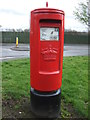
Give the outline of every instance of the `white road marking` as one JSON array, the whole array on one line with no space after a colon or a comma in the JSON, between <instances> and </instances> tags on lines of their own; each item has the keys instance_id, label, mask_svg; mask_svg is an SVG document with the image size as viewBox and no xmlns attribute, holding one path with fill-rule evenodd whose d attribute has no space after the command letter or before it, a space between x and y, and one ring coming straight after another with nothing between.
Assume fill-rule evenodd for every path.
<instances>
[{"instance_id":1,"label":"white road marking","mask_svg":"<svg viewBox=\"0 0 90 120\"><path fill-rule=\"evenodd\" d=\"M1 57L0 60L7 59L16 58L14 57Z\"/></svg>"}]
</instances>

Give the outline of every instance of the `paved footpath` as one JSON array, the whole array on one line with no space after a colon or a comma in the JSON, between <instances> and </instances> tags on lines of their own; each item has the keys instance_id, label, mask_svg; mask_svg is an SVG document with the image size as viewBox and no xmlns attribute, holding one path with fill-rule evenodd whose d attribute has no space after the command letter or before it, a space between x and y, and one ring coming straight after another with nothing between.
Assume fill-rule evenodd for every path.
<instances>
[{"instance_id":1,"label":"paved footpath","mask_svg":"<svg viewBox=\"0 0 90 120\"><path fill-rule=\"evenodd\" d=\"M0 43L0 61L13 59L24 58L29 58L30 57L29 44L19 44L18 48L16 48L15 44L5 44L1 45ZM70 45L65 45L64 48L64 56L88 56L88 45L78 45L80 44L75 45L75 44L72 45L68 44Z\"/></svg>"}]
</instances>

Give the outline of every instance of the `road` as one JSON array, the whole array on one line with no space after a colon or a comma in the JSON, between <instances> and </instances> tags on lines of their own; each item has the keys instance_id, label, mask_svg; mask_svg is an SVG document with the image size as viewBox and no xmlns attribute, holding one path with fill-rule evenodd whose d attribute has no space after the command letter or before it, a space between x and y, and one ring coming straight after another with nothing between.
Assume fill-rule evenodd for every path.
<instances>
[{"instance_id":1,"label":"road","mask_svg":"<svg viewBox=\"0 0 90 120\"><path fill-rule=\"evenodd\" d=\"M29 48L29 44L19 44L19 45L17 49L15 48L15 44L5 44L1 45L0 43L0 61L12 59L25 58L29 58L30 54L29 56L30 53ZM77 45L73 44L75 45L64 45L64 56L88 56L88 45Z\"/></svg>"},{"instance_id":2,"label":"road","mask_svg":"<svg viewBox=\"0 0 90 120\"><path fill-rule=\"evenodd\" d=\"M0 60L14 59L21 58L25 58L29 57L29 51L20 51L13 50L11 49L15 47L15 45L13 44L7 44L9 45L6 44L4 45L2 45L2 57L1 55ZM27 49L25 48L29 48L29 45L26 45L20 44L20 48L24 47L22 48L25 50Z\"/></svg>"}]
</instances>

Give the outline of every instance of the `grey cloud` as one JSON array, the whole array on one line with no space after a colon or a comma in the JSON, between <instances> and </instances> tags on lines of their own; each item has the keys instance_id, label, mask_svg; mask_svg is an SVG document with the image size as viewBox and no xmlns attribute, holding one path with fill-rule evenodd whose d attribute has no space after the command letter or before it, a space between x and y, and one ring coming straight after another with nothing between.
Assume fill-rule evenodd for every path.
<instances>
[{"instance_id":1,"label":"grey cloud","mask_svg":"<svg viewBox=\"0 0 90 120\"><path fill-rule=\"evenodd\" d=\"M0 12L3 13L11 14L18 15L25 15L25 13L23 13L10 9L0 9Z\"/></svg>"},{"instance_id":2,"label":"grey cloud","mask_svg":"<svg viewBox=\"0 0 90 120\"><path fill-rule=\"evenodd\" d=\"M73 16L65 16L69 19L73 19Z\"/></svg>"}]
</instances>

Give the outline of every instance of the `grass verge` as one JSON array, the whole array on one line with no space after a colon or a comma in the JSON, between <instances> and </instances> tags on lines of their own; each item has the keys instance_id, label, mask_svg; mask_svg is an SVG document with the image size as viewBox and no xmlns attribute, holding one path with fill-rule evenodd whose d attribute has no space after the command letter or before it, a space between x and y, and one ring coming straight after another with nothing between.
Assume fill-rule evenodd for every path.
<instances>
[{"instance_id":1,"label":"grass verge","mask_svg":"<svg viewBox=\"0 0 90 120\"><path fill-rule=\"evenodd\" d=\"M30 64L29 59L19 59L21 60L16 60L5 62L2 63L2 86L3 98L7 99L11 97L12 98L17 99L21 99L19 98L26 96L24 97L29 97L30 95L30 83L29 85L30 77Z\"/></svg>"},{"instance_id":2,"label":"grass verge","mask_svg":"<svg viewBox=\"0 0 90 120\"><path fill-rule=\"evenodd\" d=\"M73 107L75 108L77 112L84 116L88 117L88 57L84 56L86 57L82 57L83 56L79 57L65 57L63 63L63 70L62 85L62 95L65 99L65 102L69 104L70 103L72 103Z\"/></svg>"},{"instance_id":3,"label":"grass verge","mask_svg":"<svg viewBox=\"0 0 90 120\"><path fill-rule=\"evenodd\" d=\"M63 62L63 69L62 86L62 98L64 98L64 102L67 104L72 104L72 105L78 113L83 116L88 117L88 57L64 57ZM19 59L21 60L16 60L5 62L2 63L2 85L3 99L8 99L12 98L15 99L19 99L22 97L28 97L29 99L30 93L30 83L29 85L30 77L30 66L29 59Z\"/></svg>"}]
</instances>

